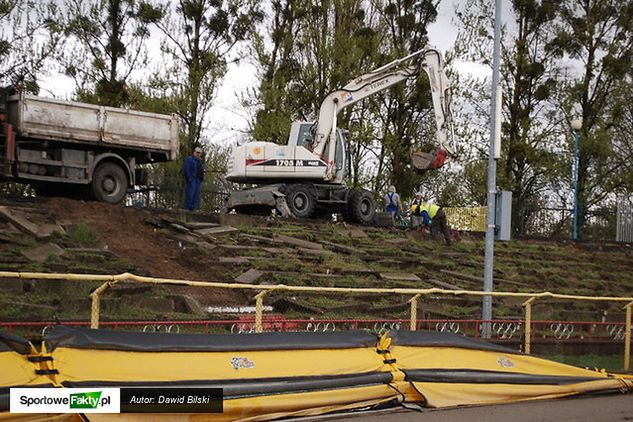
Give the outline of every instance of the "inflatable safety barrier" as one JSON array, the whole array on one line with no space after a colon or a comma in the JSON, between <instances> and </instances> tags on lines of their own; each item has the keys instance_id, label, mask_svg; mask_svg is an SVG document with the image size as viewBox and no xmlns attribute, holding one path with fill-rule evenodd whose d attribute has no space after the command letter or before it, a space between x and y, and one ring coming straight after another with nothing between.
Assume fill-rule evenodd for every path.
<instances>
[{"instance_id":1,"label":"inflatable safety barrier","mask_svg":"<svg viewBox=\"0 0 633 422\"><path fill-rule=\"evenodd\" d=\"M424 397L426 406L433 407L502 403L507 403L520 400L552 398L597 391L632 391L633 381L601 372L587 370L523 354L501 346L450 333L398 331L388 333L391 340L390 351L397 360L397 365L405 375L405 380Z\"/></svg>"},{"instance_id":2,"label":"inflatable safety barrier","mask_svg":"<svg viewBox=\"0 0 633 422\"><path fill-rule=\"evenodd\" d=\"M199 386L224 388L223 418L216 414L213 419L237 419L264 414L287 415L297 412L306 415L394 400L400 396L388 385L392 378L389 367L383 363L382 356L375 352L376 337L364 331L348 332L308 333L291 332L232 335L179 335L160 333L140 333L55 327L45 339L46 346L57 363L61 385L68 387L112 386Z\"/></svg>"},{"instance_id":3,"label":"inflatable safety barrier","mask_svg":"<svg viewBox=\"0 0 633 422\"><path fill-rule=\"evenodd\" d=\"M39 352L26 340L4 335L0 337L0 385L5 396L11 386L46 385L64 387L214 387L223 389L223 413L208 415L211 420L269 420L283 417L316 415L333 412L408 402L433 407L502 403L530 399L559 397L588 392L633 391L633 381L620 376L582 369L525 355L504 347L448 333L391 331L380 338L363 331L304 333L295 332L228 335L195 335L95 330L57 326L45 338ZM131 414L90 415L89 421L129 419ZM134 414L134 420L160 420L153 414ZM195 415L197 421L205 416Z\"/></svg>"},{"instance_id":4,"label":"inflatable safety barrier","mask_svg":"<svg viewBox=\"0 0 633 422\"><path fill-rule=\"evenodd\" d=\"M14 387L52 387L54 384L49 377L50 374L48 364L52 361L50 357L39 354L35 348L29 341L19 337L0 332L0 412L9 411L9 388Z\"/></svg>"}]
</instances>

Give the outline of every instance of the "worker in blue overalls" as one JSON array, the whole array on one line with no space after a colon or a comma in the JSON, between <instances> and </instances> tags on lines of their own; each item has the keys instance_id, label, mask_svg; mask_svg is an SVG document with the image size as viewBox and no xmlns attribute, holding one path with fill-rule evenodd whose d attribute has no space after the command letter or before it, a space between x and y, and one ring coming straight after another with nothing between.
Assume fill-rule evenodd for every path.
<instances>
[{"instance_id":1,"label":"worker in blue overalls","mask_svg":"<svg viewBox=\"0 0 633 422\"><path fill-rule=\"evenodd\" d=\"M402 206L399 194L396 191L396 187L392 185L388 187L388 191L384 198L385 198L386 205L385 210L393 214L396 221L399 221L401 218Z\"/></svg>"},{"instance_id":2,"label":"worker in blue overalls","mask_svg":"<svg viewBox=\"0 0 633 422\"><path fill-rule=\"evenodd\" d=\"M198 147L196 147L191 155L186 158L184 164L184 174L186 182L185 195L185 208L190 211L193 211L200 207L200 192L202 183L204 179L204 166L201 159L202 149Z\"/></svg>"}]
</instances>

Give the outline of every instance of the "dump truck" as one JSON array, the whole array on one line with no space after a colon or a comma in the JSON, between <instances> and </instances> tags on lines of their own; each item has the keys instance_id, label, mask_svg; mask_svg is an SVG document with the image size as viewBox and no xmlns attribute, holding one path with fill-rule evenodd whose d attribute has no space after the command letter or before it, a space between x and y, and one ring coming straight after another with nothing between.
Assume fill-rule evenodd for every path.
<instances>
[{"instance_id":1,"label":"dump truck","mask_svg":"<svg viewBox=\"0 0 633 422\"><path fill-rule=\"evenodd\" d=\"M274 208L282 215L305 218L341 212L346 220L368 225L373 223L376 205L373 194L367 190L351 189L345 185L349 160L345 130L337 129L337 116L340 111L363 99L382 91L402 81L416 77L425 71L429 78L437 130L437 148L431 152L411 150L411 163L414 169L423 171L437 169L443 166L446 159L453 155L453 132L449 82L444 71L440 53L434 48L425 48L351 80L342 88L328 94L321 104L316 122L293 122L287 145L279 145L268 142L251 142L233 149L228 164L227 180L240 183L255 184L256 188L232 191L228 197L225 210L246 213L261 213Z\"/></svg>"},{"instance_id":2,"label":"dump truck","mask_svg":"<svg viewBox=\"0 0 633 422\"><path fill-rule=\"evenodd\" d=\"M2 88L0 92L0 180L27 183L34 187L39 194L52 195L79 192L102 202L117 203L124 198L129 188L146 183L143 170L137 166L142 164L163 162L176 159L179 148L179 124L175 115L165 115L35 96L13 88Z\"/></svg>"}]
</instances>

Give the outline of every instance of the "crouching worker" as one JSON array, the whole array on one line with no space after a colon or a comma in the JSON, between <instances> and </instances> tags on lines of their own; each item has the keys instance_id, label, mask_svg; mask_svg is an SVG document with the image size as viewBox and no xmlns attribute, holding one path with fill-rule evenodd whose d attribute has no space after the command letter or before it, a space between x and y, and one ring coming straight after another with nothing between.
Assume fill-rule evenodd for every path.
<instances>
[{"instance_id":1,"label":"crouching worker","mask_svg":"<svg viewBox=\"0 0 633 422\"><path fill-rule=\"evenodd\" d=\"M452 243L451 238L451 232L448 226L445 211L439 206L434 204L426 203L420 207L420 213L423 220L423 224L426 226L430 226L431 239L435 241L439 229L443 235L446 243L449 247Z\"/></svg>"},{"instance_id":2,"label":"crouching worker","mask_svg":"<svg viewBox=\"0 0 633 422\"><path fill-rule=\"evenodd\" d=\"M431 238L435 240L438 230L441 231L448 246L452 244L451 237L451 233L447 223L446 215L443 209L437 205L423 202L422 196L422 192L417 192L410 208L411 212L411 221L414 228L421 226L430 226Z\"/></svg>"}]
</instances>

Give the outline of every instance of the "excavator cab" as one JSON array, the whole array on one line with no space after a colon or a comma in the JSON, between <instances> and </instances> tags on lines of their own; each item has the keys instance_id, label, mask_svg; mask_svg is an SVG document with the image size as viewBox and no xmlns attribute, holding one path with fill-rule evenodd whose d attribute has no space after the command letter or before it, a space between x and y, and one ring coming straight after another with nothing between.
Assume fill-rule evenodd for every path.
<instances>
[{"instance_id":1,"label":"excavator cab","mask_svg":"<svg viewBox=\"0 0 633 422\"><path fill-rule=\"evenodd\" d=\"M411 152L411 162L414 168L419 171L433 170L441 168L444 164L447 158L448 152L442 148L438 148L430 152L423 152L418 150L412 149Z\"/></svg>"}]
</instances>

